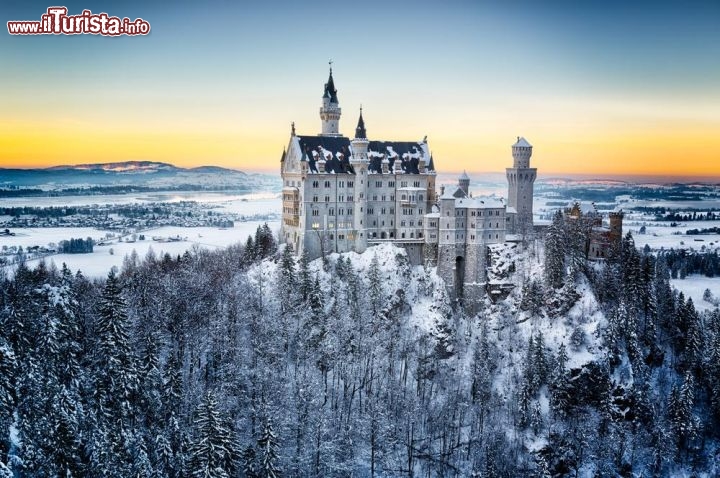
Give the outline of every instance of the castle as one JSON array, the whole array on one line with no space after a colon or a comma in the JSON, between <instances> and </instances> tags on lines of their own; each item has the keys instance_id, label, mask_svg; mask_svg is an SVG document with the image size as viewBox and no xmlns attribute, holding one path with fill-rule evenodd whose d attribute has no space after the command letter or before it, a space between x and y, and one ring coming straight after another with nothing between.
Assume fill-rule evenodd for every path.
<instances>
[{"instance_id":1,"label":"castle","mask_svg":"<svg viewBox=\"0 0 720 478\"><path fill-rule=\"evenodd\" d=\"M341 111L331 67L328 80L325 84L320 109L321 133L314 135L297 135L293 122L289 142L281 156L282 196L283 208L281 238L299 254L307 253L311 260L332 252L363 251L369 246L389 242L405 248L412 263L435 266L447 285L451 297L471 301L482 296L486 277L487 247L532 232L533 185L538 170L529 167L533 147L521 136L512 147L513 167L507 169L508 201L472 197L469 191L470 178L463 172L456 187L448 187L438 196L436 192L436 169L426 138L420 141L391 141L369 140L361 108L353 139L339 133Z\"/></svg>"}]
</instances>

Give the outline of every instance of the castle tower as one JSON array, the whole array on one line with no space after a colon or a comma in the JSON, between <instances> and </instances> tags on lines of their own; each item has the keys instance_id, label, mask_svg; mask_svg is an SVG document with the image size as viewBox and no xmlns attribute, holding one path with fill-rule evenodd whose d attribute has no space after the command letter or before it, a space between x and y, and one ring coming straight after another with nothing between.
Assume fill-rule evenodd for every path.
<instances>
[{"instance_id":1,"label":"castle tower","mask_svg":"<svg viewBox=\"0 0 720 478\"><path fill-rule=\"evenodd\" d=\"M530 159L532 155L532 147L524 137L518 137L516 142L512 147L514 163L512 168L507 168L506 173L508 184L508 209L510 214L515 210L515 220L510 232L516 234L525 234L532 231L533 221L533 192L534 184L537 174L537 168L530 168Z\"/></svg>"},{"instance_id":2,"label":"castle tower","mask_svg":"<svg viewBox=\"0 0 720 478\"><path fill-rule=\"evenodd\" d=\"M363 252L367 246L367 233L366 229L367 221L367 207L366 209L369 158L367 154L369 143L362 114L362 106L361 108L354 139L350 142L352 151L350 162L355 172L355 176L353 188L354 200L353 223L355 238L355 252Z\"/></svg>"},{"instance_id":3,"label":"castle tower","mask_svg":"<svg viewBox=\"0 0 720 478\"><path fill-rule=\"evenodd\" d=\"M332 74L332 68L330 68L329 78L327 83L325 83L324 92L322 99L322 105L320 109L320 116L322 123L322 129L321 136L341 136L339 132L339 122L341 114L341 110L339 104Z\"/></svg>"},{"instance_id":4,"label":"castle tower","mask_svg":"<svg viewBox=\"0 0 720 478\"><path fill-rule=\"evenodd\" d=\"M440 210L438 238L438 253L437 270L438 274L444 281L451 299L455 299L458 293L462 292L463 285L458 276L460 272L464 272L464 265L457 254L456 245L456 223L455 198L447 187L440 198Z\"/></svg>"},{"instance_id":5,"label":"castle tower","mask_svg":"<svg viewBox=\"0 0 720 478\"><path fill-rule=\"evenodd\" d=\"M469 197L469 189L470 179L468 175L467 175L465 171L464 170L462 174L458 179L458 184L459 188L463 191L466 197Z\"/></svg>"},{"instance_id":6,"label":"castle tower","mask_svg":"<svg viewBox=\"0 0 720 478\"><path fill-rule=\"evenodd\" d=\"M611 241L616 242L620 242L622 238L622 233L624 213L621 211L617 212L611 212L609 215L609 221L610 237Z\"/></svg>"}]
</instances>

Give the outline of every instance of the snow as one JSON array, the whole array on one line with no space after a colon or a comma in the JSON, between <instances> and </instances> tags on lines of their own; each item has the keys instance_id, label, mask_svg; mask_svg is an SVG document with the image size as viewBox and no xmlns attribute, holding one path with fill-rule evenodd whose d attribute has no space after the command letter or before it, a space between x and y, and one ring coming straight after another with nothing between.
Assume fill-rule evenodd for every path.
<instances>
[{"instance_id":1,"label":"snow","mask_svg":"<svg viewBox=\"0 0 720 478\"><path fill-rule=\"evenodd\" d=\"M191 248L195 247L215 249L238 243L244 243L249 235L254 234L257 228L267 222L272 231L279 230L279 221L250 221L237 223L233 228L222 229L210 227L187 228L172 226L163 227L144 231L145 240L131 243L116 240L104 241L105 245L96 245L92 254L55 254L42 259L27 261L28 266L33 267L43 260L49 265L53 263L59 268L64 262L72 271L81 270L87 277L105 277L112 267L121 268L125 256L131 254L134 249L140 257L144 257L151 249L158 256L168 253L173 256L181 255ZM49 228L45 229L21 230L28 232L23 236L0 237L0 245L5 244L5 239L13 239L17 245L44 245L50 242L56 242L73 237L91 237L97 241L105 238L106 231L100 231L90 228ZM177 242L154 242L151 237L178 237L183 239Z\"/></svg>"},{"instance_id":2,"label":"snow","mask_svg":"<svg viewBox=\"0 0 720 478\"><path fill-rule=\"evenodd\" d=\"M709 289L715 298L720 298L720 277L709 278L701 275L694 274L688 276L684 279L671 279L671 284L674 288L683 293L687 297L691 298L697 311L710 310L714 310L717 306L708 302L703 299L704 290Z\"/></svg>"}]
</instances>

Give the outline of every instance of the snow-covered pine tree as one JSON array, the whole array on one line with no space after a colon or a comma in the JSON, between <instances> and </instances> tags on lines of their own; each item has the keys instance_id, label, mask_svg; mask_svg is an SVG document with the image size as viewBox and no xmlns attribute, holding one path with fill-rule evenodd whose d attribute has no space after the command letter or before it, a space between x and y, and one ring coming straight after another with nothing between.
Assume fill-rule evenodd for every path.
<instances>
[{"instance_id":1,"label":"snow-covered pine tree","mask_svg":"<svg viewBox=\"0 0 720 478\"><path fill-rule=\"evenodd\" d=\"M258 476L261 478L279 478L282 474L278 467L279 455L279 443L272 426L271 419L266 419L261 437L257 440L261 452L260 459L260 464Z\"/></svg>"},{"instance_id":2,"label":"snow-covered pine tree","mask_svg":"<svg viewBox=\"0 0 720 478\"><path fill-rule=\"evenodd\" d=\"M368 294L371 310L374 318L378 317L383 305L382 280L381 280L379 260L377 254L374 254L369 266L368 275L367 275L369 284L368 289Z\"/></svg>"},{"instance_id":3,"label":"snow-covered pine tree","mask_svg":"<svg viewBox=\"0 0 720 478\"><path fill-rule=\"evenodd\" d=\"M294 298L297 291L297 279L295 269L296 264L293 255L293 250L291 245L287 244L283 250L277 274L278 274L276 281L280 303L281 311L284 312L290 309L294 302Z\"/></svg>"},{"instance_id":4,"label":"snow-covered pine tree","mask_svg":"<svg viewBox=\"0 0 720 478\"><path fill-rule=\"evenodd\" d=\"M122 477L131 474L133 460L130 439L136 432L133 428L138 416L138 378L136 360L130 345L129 334L129 324L125 302L122 296L120 284L115 272L111 271L107 278L100 302L95 331L97 336L94 353L93 374L94 396L94 430L91 446L92 473L109 477Z\"/></svg>"},{"instance_id":5,"label":"snow-covered pine tree","mask_svg":"<svg viewBox=\"0 0 720 478\"><path fill-rule=\"evenodd\" d=\"M552 222L548 229L545 239L545 277L548 285L553 288L558 289L563 286L565 275L565 265L566 237L564 229L564 219L562 211L557 211L553 218Z\"/></svg>"},{"instance_id":6,"label":"snow-covered pine tree","mask_svg":"<svg viewBox=\"0 0 720 478\"><path fill-rule=\"evenodd\" d=\"M238 455L233 437L228 423L222 415L219 409L217 399L212 391L208 391L197 409L194 425L194 434L187 466L187 475L194 478L228 478L233 476L236 466L236 462Z\"/></svg>"}]
</instances>

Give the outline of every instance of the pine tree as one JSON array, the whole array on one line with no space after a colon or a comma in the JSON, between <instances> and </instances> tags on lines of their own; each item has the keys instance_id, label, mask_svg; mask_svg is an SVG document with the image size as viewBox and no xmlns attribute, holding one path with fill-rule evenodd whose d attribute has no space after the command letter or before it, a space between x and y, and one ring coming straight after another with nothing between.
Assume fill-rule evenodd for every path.
<instances>
[{"instance_id":1,"label":"pine tree","mask_svg":"<svg viewBox=\"0 0 720 478\"><path fill-rule=\"evenodd\" d=\"M15 354L10 346L2 335L0 335L0 437L9 437L9 429L13 421L13 414L16 405L15 386L18 366ZM7 441L4 438L0 440L0 459L6 457L9 450ZM2 334L2 329L0 329L0 334Z\"/></svg>"},{"instance_id":2,"label":"pine tree","mask_svg":"<svg viewBox=\"0 0 720 478\"><path fill-rule=\"evenodd\" d=\"M698 436L699 424L693 413L694 399L694 381L692 375L688 372L685 376L683 383L679 389L675 385L671 391L668 407L668 413L670 421L678 446L678 450L687 450Z\"/></svg>"},{"instance_id":3,"label":"pine tree","mask_svg":"<svg viewBox=\"0 0 720 478\"><path fill-rule=\"evenodd\" d=\"M133 461L130 439L135 433L132 426L137 417L137 406L138 378L135 358L130 345L129 334L129 323L126 311L126 306L117 276L111 271L106 282L100 302L100 308L95 329L98 338L95 347L94 376L95 435L92 445L92 460L95 473L111 477L127 476L132 473L131 469Z\"/></svg>"},{"instance_id":4,"label":"pine tree","mask_svg":"<svg viewBox=\"0 0 720 478\"><path fill-rule=\"evenodd\" d=\"M373 317L377 317L382 308L382 287L379 260L376 253L374 254L369 267L368 273L369 289L368 293Z\"/></svg>"},{"instance_id":5,"label":"pine tree","mask_svg":"<svg viewBox=\"0 0 720 478\"><path fill-rule=\"evenodd\" d=\"M261 451L259 477L262 478L278 478L282 475L277 465L279 458L279 446L277 438L273 430L270 419L266 419L262 435L257 441Z\"/></svg>"},{"instance_id":6,"label":"pine tree","mask_svg":"<svg viewBox=\"0 0 720 478\"><path fill-rule=\"evenodd\" d=\"M548 229L545 240L545 275L548 286L558 289L563 286L565 275L565 253L566 247L565 242L564 221L562 211L557 211L551 224Z\"/></svg>"},{"instance_id":7,"label":"pine tree","mask_svg":"<svg viewBox=\"0 0 720 478\"><path fill-rule=\"evenodd\" d=\"M188 476L199 478L229 478L234 473L237 456L230 428L218 409L218 404L214 393L208 391L198 408L194 426L195 430L194 437L190 450L190 455L188 465Z\"/></svg>"},{"instance_id":8,"label":"pine tree","mask_svg":"<svg viewBox=\"0 0 720 478\"><path fill-rule=\"evenodd\" d=\"M255 449L251 446L247 446L243 451L242 455L243 469L246 478L259 478L257 467L257 461Z\"/></svg>"},{"instance_id":9,"label":"pine tree","mask_svg":"<svg viewBox=\"0 0 720 478\"><path fill-rule=\"evenodd\" d=\"M297 280L295 270L295 262L291 245L287 244L284 248L278 270L277 285L280 301L281 308L283 312L287 311L292 305L297 288Z\"/></svg>"},{"instance_id":10,"label":"pine tree","mask_svg":"<svg viewBox=\"0 0 720 478\"><path fill-rule=\"evenodd\" d=\"M306 250L304 251L300 258L299 263L299 288L303 301L307 300L312 289L313 285L311 276L309 268L309 257Z\"/></svg>"}]
</instances>

